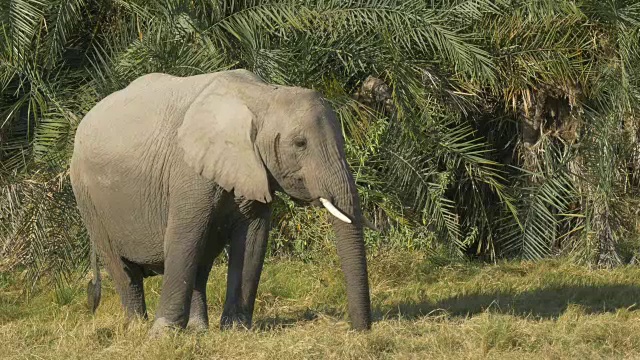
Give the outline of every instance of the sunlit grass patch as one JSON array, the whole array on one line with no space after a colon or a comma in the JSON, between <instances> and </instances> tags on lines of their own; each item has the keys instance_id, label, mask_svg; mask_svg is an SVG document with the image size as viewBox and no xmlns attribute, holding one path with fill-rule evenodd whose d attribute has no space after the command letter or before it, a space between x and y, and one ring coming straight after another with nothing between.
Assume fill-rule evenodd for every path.
<instances>
[{"instance_id":1,"label":"sunlit grass patch","mask_svg":"<svg viewBox=\"0 0 640 360\"><path fill-rule=\"evenodd\" d=\"M466 263L434 264L427 256L395 251L376 254L370 257L370 274L375 323L370 333L359 333L350 331L346 316L346 300L341 272L334 253L308 261L270 259L265 266L256 306L253 331L236 330L220 332L217 327L224 299L226 266L220 262L213 268L208 287L211 329L202 335L187 331L170 333L160 339L150 340L146 336L152 322L139 321L127 322L120 308L120 302L107 276L104 282L103 300L95 315L91 315L85 305L84 282L61 292L52 290L38 294L27 302L20 294L20 281L15 277L7 278L0 292L0 352L2 358L74 359L79 358L104 359L122 358L131 359L271 359L275 358L348 359L426 358L439 359L516 359L635 358L640 357L640 314L635 303L640 297L640 268L624 267L613 270L596 270L559 261L527 262L505 262L494 266ZM157 304L161 287L161 277L147 279L145 284L151 319Z\"/></svg>"}]
</instances>

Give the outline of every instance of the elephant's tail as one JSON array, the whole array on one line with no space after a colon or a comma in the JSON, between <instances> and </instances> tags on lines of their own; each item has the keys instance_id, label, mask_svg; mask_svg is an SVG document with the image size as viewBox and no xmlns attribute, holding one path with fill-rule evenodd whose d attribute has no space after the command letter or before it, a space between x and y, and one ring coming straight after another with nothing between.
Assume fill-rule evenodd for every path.
<instances>
[{"instance_id":1,"label":"elephant's tail","mask_svg":"<svg viewBox=\"0 0 640 360\"><path fill-rule=\"evenodd\" d=\"M93 241L91 241L91 252L90 256L91 260L91 265L93 272L93 279L88 282L87 289L87 299L88 305L92 313L96 313L95 312L100 302L101 294L101 277L97 259L96 247Z\"/></svg>"}]
</instances>

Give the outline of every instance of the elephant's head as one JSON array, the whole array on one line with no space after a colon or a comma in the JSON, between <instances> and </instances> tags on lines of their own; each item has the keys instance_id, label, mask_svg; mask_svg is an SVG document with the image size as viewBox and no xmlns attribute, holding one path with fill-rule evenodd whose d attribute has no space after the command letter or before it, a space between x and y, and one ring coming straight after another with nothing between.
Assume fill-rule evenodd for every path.
<instances>
[{"instance_id":1,"label":"elephant's head","mask_svg":"<svg viewBox=\"0 0 640 360\"><path fill-rule=\"evenodd\" d=\"M238 196L262 202L271 202L273 191L281 190L298 200L325 206L332 214L332 222L337 238L337 247L346 281L349 313L353 327L361 330L371 328L371 316L367 269L363 235L363 218L353 177L345 158L343 136L335 113L317 92L302 88L273 86L265 83L248 71L238 70L219 74L214 81L200 93L188 110L179 132L179 140L185 153L185 160L205 177L215 180L222 187Z\"/></svg>"}]
</instances>

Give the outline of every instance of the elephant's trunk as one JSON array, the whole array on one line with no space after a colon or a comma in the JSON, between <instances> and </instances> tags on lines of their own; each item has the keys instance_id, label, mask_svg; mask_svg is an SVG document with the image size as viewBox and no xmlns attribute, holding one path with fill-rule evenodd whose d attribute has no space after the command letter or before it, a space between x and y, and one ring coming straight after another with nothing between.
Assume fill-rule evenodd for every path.
<instances>
[{"instance_id":1,"label":"elephant's trunk","mask_svg":"<svg viewBox=\"0 0 640 360\"><path fill-rule=\"evenodd\" d=\"M366 257L363 235L363 224L359 200L354 180L348 170L341 173L341 180L331 189L332 199L336 208L351 218L351 224L335 216L330 216L336 236L337 249L345 279L349 314L353 328L357 330L366 330L371 328L371 310Z\"/></svg>"}]
</instances>

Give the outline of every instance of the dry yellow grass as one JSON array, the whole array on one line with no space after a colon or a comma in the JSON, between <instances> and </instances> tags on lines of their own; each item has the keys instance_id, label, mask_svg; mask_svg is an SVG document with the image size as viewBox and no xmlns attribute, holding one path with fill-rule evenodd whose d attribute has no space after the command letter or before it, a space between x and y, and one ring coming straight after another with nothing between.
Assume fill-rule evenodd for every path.
<instances>
[{"instance_id":1,"label":"dry yellow grass","mask_svg":"<svg viewBox=\"0 0 640 360\"><path fill-rule=\"evenodd\" d=\"M272 260L265 267L255 314L256 329L250 331L236 330L221 332L216 328L224 296L225 267L221 264L215 267L209 282L212 329L203 334L176 332L155 340L148 340L146 334L151 323L141 321L125 324L118 299L109 283L104 284L103 301L95 317L89 314L84 303L83 282L61 293L45 292L26 302L19 295L20 283L5 276L0 283L0 359L11 359L364 359L640 359L640 314L635 305L640 297L640 268L628 267L612 270L594 270L558 261L506 263L495 265L466 264L439 266L415 254L391 252L377 254L370 261L375 324L371 333L356 333L349 330L344 318L345 296L337 261L333 255L308 263ZM152 317L160 287L160 278L147 280L146 288Z\"/></svg>"}]
</instances>

